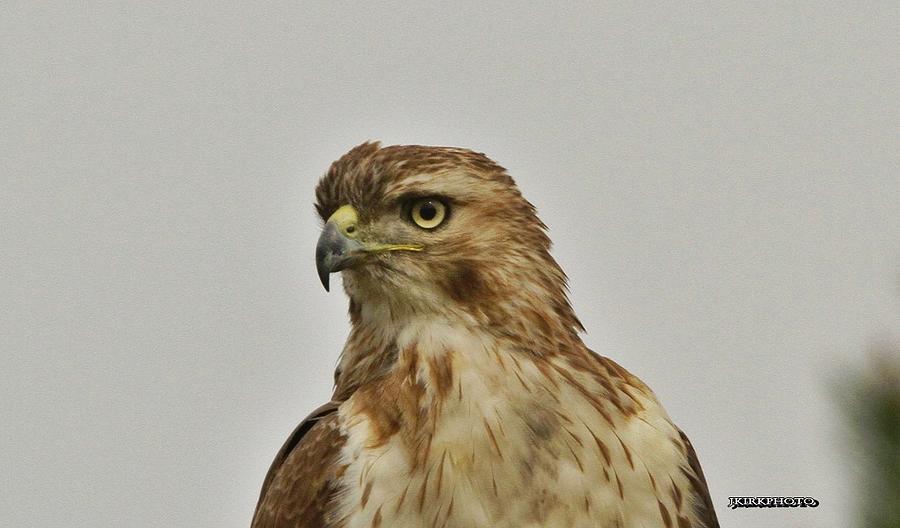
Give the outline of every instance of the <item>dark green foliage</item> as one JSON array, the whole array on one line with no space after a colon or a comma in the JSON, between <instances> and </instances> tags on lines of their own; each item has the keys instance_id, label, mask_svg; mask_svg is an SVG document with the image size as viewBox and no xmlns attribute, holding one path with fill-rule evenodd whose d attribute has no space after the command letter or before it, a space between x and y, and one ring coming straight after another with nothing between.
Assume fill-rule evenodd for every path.
<instances>
[{"instance_id":1,"label":"dark green foliage","mask_svg":"<svg viewBox=\"0 0 900 528\"><path fill-rule=\"evenodd\" d=\"M877 351L867 371L851 373L842 384L841 398L846 418L853 430L851 441L854 466L858 466L860 478L859 500L860 526L864 528L900 528L900 348L887 346Z\"/></svg>"}]
</instances>

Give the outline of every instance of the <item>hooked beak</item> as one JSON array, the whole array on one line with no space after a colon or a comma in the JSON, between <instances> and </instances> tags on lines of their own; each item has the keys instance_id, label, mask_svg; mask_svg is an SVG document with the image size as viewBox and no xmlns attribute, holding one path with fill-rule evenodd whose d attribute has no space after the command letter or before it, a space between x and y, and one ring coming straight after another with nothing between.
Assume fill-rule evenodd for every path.
<instances>
[{"instance_id":1,"label":"hooked beak","mask_svg":"<svg viewBox=\"0 0 900 528\"><path fill-rule=\"evenodd\" d=\"M358 215L355 209L349 205L344 205L337 210L327 221L317 243L316 252L316 263L318 275L325 290L329 292L329 284L330 274L346 269L362 261L367 254L391 251L421 251L424 246L413 244L364 243L356 239L359 235Z\"/></svg>"},{"instance_id":2,"label":"hooked beak","mask_svg":"<svg viewBox=\"0 0 900 528\"><path fill-rule=\"evenodd\" d=\"M357 213L351 206L345 205L337 210L327 221L317 243L316 250L316 264L319 278L326 291L329 291L329 278L331 273L343 270L360 257L364 249L363 245L354 238L357 232Z\"/></svg>"}]
</instances>

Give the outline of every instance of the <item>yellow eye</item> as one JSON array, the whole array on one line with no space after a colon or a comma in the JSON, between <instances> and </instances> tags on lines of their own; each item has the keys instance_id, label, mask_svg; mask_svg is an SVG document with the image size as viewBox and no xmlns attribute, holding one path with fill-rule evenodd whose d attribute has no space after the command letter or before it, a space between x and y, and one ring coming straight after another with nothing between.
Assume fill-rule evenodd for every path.
<instances>
[{"instance_id":1,"label":"yellow eye","mask_svg":"<svg viewBox=\"0 0 900 528\"><path fill-rule=\"evenodd\" d=\"M415 224L424 229L432 229L438 226L444 221L447 211L446 205L442 202L434 198L425 198L414 201L411 210L411 218Z\"/></svg>"}]
</instances>

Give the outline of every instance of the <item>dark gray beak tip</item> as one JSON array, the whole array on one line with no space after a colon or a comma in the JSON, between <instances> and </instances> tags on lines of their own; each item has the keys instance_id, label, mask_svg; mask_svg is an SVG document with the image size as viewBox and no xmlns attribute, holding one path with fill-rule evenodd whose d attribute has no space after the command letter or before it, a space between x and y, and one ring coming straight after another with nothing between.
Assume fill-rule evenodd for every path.
<instances>
[{"instance_id":1,"label":"dark gray beak tip","mask_svg":"<svg viewBox=\"0 0 900 528\"><path fill-rule=\"evenodd\" d=\"M319 267L318 270L318 275L323 286L327 293L330 291L329 285L330 279L330 272L326 269Z\"/></svg>"},{"instance_id":2,"label":"dark gray beak tip","mask_svg":"<svg viewBox=\"0 0 900 528\"><path fill-rule=\"evenodd\" d=\"M323 236L316 248L316 265L319 278L325 290L329 291L330 274L332 271L330 264L331 258L331 249L332 251L331 237L326 237L323 233Z\"/></svg>"}]
</instances>

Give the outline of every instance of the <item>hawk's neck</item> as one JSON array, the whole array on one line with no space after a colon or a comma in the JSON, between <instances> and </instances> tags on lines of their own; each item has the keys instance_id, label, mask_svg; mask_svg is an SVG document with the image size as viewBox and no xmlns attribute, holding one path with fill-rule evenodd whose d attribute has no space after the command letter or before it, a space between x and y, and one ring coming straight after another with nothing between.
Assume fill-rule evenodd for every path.
<instances>
[{"instance_id":1,"label":"hawk's neck","mask_svg":"<svg viewBox=\"0 0 900 528\"><path fill-rule=\"evenodd\" d=\"M399 367L401 356L415 355L417 361L440 357L450 352L459 355L478 354L485 350L531 358L538 357L548 359L555 356L588 353L575 329L570 322L528 308L527 314L510 314L502 322L489 313L468 311L464 308L448 309L438 313L397 313L379 305L361 305L351 302L351 331L342 353L335 375L335 400L343 401L364 385L381 379Z\"/></svg>"}]
</instances>

